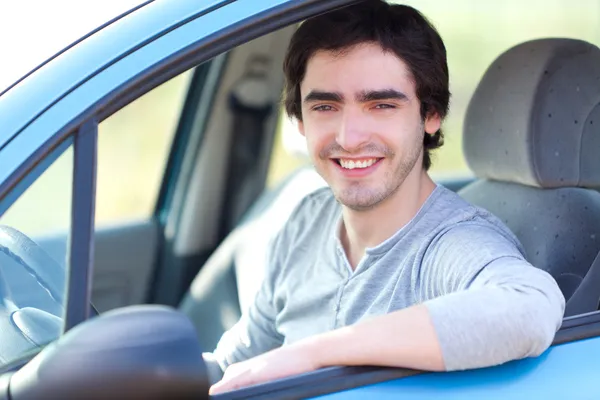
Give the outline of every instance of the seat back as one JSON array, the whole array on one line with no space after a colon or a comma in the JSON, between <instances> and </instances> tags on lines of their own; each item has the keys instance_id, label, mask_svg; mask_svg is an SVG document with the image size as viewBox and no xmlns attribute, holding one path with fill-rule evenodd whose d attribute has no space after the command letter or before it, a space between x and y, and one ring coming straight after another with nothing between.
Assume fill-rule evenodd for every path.
<instances>
[{"instance_id":1,"label":"seat back","mask_svg":"<svg viewBox=\"0 0 600 400\"><path fill-rule=\"evenodd\" d=\"M521 44L505 52L489 67L470 101L465 119L463 142L465 157L477 180L458 192L467 200L490 211L503 220L522 242L528 259L533 265L549 272L557 281L567 300L566 316L596 310L600 299L600 273L594 273L592 266L600 250L600 193L593 189L600 186L600 157L596 154L600 148L600 49L583 41L567 39L540 39Z\"/></svg>"}]
</instances>

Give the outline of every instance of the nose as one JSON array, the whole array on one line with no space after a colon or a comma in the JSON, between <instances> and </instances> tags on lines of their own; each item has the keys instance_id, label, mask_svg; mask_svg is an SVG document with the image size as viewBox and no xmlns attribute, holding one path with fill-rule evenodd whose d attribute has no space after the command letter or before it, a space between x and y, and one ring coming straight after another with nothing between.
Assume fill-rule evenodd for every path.
<instances>
[{"instance_id":1,"label":"nose","mask_svg":"<svg viewBox=\"0 0 600 400\"><path fill-rule=\"evenodd\" d=\"M352 152L359 149L369 141L370 137L369 130L366 121L366 117L361 115L360 111L348 109L344 109L336 139L339 145L349 152Z\"/></svg>"}]
</instances>

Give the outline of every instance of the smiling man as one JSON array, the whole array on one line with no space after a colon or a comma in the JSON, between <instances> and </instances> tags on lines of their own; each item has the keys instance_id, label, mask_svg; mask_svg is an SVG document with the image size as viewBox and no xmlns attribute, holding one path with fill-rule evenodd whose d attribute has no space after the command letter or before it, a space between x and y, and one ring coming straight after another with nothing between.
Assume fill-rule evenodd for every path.
<instances>
[{"instance_id":1,"label":"smiling man","mask_svg":"<svg viewBox=\"0 0 600 400\"><path fill-rule=\"evenodd\" d=\"M286 81L285 105L289 114L297 119L315 167L329 185L304 198L271 246L265 279L250 309L223 337L211 357L225 373L222 380L211 388L211 394L330 366L345 365L379 365L441 371L485 367L540 354L548 348L562 320L565 301L552 276L528 263L518 240L497 218L432 181L427 172L431 163L429 151L442 145L441 122L447 112L449 99L447 59L442 39L424 17L410 7L369 0L304 22L291 40L284 66Z\"/></svg>"}]
</instances>

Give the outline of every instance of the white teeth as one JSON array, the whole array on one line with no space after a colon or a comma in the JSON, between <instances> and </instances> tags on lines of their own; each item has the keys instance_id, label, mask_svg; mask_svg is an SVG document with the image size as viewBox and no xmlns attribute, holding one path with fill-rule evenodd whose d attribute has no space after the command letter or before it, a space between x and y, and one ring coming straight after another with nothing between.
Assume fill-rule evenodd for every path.
<instances>
[{"instance_id":1,"label":"white teeth","mask_svg":"<svg viewBox=\"0 0 600 400\"><path fill-rule=\"evenodd\" d=\"M376 159L371 159L359 161L349 160L340 159L340 164L343 168L347 169L364 168L370 167L372 165L378 160Z\"/></svg>"}]
</instances>

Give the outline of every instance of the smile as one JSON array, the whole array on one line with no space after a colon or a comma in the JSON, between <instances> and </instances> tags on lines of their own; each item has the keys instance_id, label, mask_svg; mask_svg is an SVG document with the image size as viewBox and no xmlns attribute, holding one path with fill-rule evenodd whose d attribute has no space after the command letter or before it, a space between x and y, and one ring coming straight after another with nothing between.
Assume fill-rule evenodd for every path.
<instances>
[{"instance_id":1,"label":"smile","mask_svg":"<svg viewBox=\"0 0 600 400\"><path fill-rule=\"evenodd\" d=\"M340 158L336 160L342 168L350 170L355 169L362 169L367 168L371 166L380 160L377 158L353 159L348 159Z\"/></svg>"},{"instance_id":2,"label":"smile","mask_svg":"<svg viewBox=\"0 0 600 400\"><path fill-rule=\"evenodd\" d=\"M384 158L370 157L366 157L362 158L332 158L331 161L336 165L336 169L343 177L353 179L359 179L369 177L377 170Z\"/></svg>"}]
</instances>

